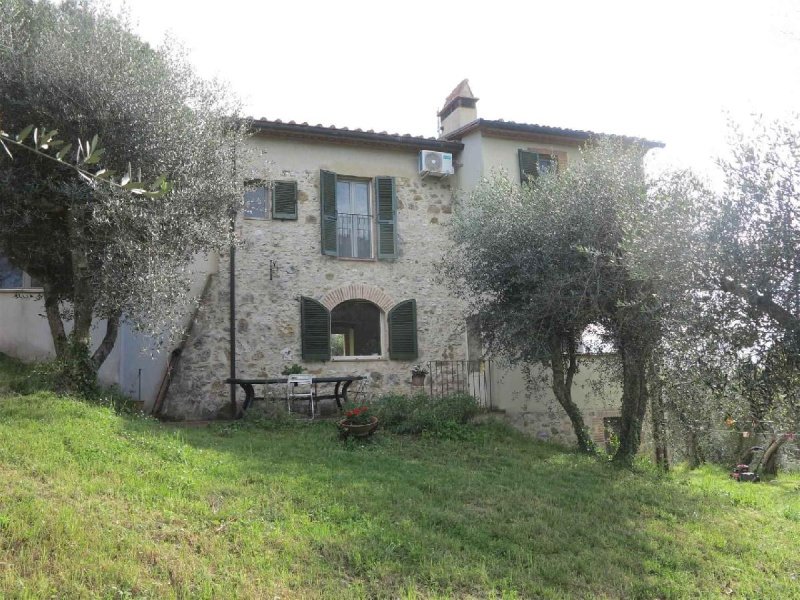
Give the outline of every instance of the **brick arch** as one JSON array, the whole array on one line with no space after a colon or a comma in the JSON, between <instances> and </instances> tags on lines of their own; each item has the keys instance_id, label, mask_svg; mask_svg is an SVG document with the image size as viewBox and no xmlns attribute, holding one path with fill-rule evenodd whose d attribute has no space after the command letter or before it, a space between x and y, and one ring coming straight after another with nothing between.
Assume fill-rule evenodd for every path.
<instances>
[{"instance_id":1,"label":"brick arch","mask_svg":"<svg viewBox=\"0 0 800 600\"><path fill-rule=\"evenodd\" d=\"M396 302L383 290L377 287L365 284L351 284L336 289L329 292L322 297L321 302L329 311L339 304L348 300L363 299L374 303L386 313L395 306Z\"/></svg>"}]
</instances>

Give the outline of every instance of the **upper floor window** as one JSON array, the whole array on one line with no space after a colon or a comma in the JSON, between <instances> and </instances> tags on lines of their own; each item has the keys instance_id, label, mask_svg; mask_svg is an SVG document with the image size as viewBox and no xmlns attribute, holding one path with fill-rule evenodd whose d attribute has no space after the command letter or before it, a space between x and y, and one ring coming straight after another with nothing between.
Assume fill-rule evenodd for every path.
<instances>
[{"instance_id":1,"label":"upper floor window","mask_svg":"<svg viewBox=\"0 0 800 600\"><path fill-rule=\"evenodd\" d=\"M397 203L394 177L377 177L370 181L344 177L323 169L320 173L321 249L323 254L344 258L377 259L394 259L397 255Z\"/></svg>"},{"instance_id":2,"label":"upper floor window","mask_svg":"<svg viewBox=\"0 0 800 600\"><path fill-rule=\"evenodd\" d=\"M337 218L337 248L339 257L354 258L373 258L373 250L372 237L373 225L368 183L364 181L353 181L337 179L336 188Z\"/></svg>"},{"instance_id":3,"label":"upper floor window","mask_svg":"<svg viewBox=\"0 0 800 600\"><path fill-rule=\"evenodd\" d=\"M297 200L297 181L274 181L270 183L258 181L247 182L247 188L244 195L244 207L243 214L245 219L256 220L266 220L270 214L273 219L280 220L294 220L298 219ZM271 197L271 214L268 208Z\"/></svg>"},{"instance_id":4,"label":"upper floor window","mask_svg":"<svg viewBox=\"0 0 800 600\"><path fill-rule=\"evenodd\" d=\"M554 154L542 153L520 149L518 153L521 183L530 183L540 175L547 173L555 173L558 169L558 157Z\"/></svg>"},{"instance_id":5,"label":"upper floor window","mask_svg":"<svg viewBox=\"0 0 800 600\"><path fill-rule=\"evenodd\" d=\"M250 186L244 193L244 208L243 213L245 219L258 219L262 220L267 218L267 188L265 184L260 184Z\"/></svg>"}]
</instances>

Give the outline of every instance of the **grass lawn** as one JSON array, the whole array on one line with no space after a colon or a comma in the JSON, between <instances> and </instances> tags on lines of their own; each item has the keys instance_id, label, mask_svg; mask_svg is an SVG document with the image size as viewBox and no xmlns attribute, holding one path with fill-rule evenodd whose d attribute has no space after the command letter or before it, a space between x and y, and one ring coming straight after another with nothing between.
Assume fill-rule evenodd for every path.
<instances>
[{"instance_id":1,"label":"grass lawn","mask_svg":"<svg viewBox=\"0 0 800 600\"><path fill-rule=\"evenodd\" d=\"M800 598L800 476L788 476L763 484L735 484L720 469L708 468L661 477L651 473L618 471L603 462L536 442L490 424L476 427L465 441L378 435L370 444L342 444L330 423L274 425L259 423L216 424L205 428L180 428L47 393L16 396L0 391L0 598L367 598L684 598L689 597Z\"/></svg>"}]
</instances>

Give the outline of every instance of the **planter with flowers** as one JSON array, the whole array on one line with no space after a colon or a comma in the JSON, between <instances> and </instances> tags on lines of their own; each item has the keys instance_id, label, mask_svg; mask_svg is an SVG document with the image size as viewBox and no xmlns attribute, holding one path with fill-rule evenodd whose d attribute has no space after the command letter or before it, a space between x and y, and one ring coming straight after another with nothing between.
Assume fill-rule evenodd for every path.
<instances>
[{"instance_id":1,"label":"planter with flowers","mask_svg":"<svg viewBox=\"0 0 800 600\"><path fill-rule=\"evenodd\" d=\"M345 411L345 418L337 423L344 436L352 435L356 437L365 437L373 433L377 427L378 423L378 418L369 414L369 406L359 406Z\"/></svg>"},{"instance_id":2,"label":"planter with flowers","mask_svg":"<svg viewBox=\"0 0 800 600\"><path fill-rule=\"evenodd\" d=\"M412 386L419 387L424 386L425 382L425 378L429 371L421 365L417 364L412 367L411 373L412 375Z\"/></svg>"}]
</instances>

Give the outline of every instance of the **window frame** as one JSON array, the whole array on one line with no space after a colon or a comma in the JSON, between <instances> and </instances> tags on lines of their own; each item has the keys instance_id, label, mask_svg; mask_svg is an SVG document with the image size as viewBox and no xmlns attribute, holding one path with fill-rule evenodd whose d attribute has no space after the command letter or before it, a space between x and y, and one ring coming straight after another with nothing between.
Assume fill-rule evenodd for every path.
<instances>
[{"instance_id":1,"label":"window frame","mask_svg":"<svg viewBox=\"0 0 800 600\"><path fill-rule=\"evenodd\" d=\"M388 324L385 311L380 306L369 300L362 298L356 298L342 301L330 310L330 319L331 357L332 362L362 361L379 360L385 360L388 354ZM378 354L364 355L350 355L334 356L332 340L333 335L345 335L346 338L348 334L334 334L332 330L334 320L333 313L336 308L347 302L359 302L357 301L369 302L378 309L378 320L380 351Z\"/></svg>"},{"instance_id":2,"label":"window frame","mask_svg":"<svg viewBox=\"0 0 800 600\"><path fill-rule=\"evenodd\" d=\"M337 190L337 234L336 238L337 242L336 254L335 258L342 260L348 260L364 262L372 262L377 261L377 211L373 190L375 178L350 177L346 175L342 176L337 174L336 186L338 187L339 183L361 183L365 185L367 196L367 204L370 227L370 257L346 256L341 256L339 246L339 215L343 214L352 215L357 213L339 213L338 208L339 199ZM351 208L353 203L353 193L351 187L350 194ZM351 244L356 244L355 238Z\"/></svg>"},{"instance_id":3,"label":"window frame","mask_svg":"<svg viewBox=\"0 0 800 600\"><path fill-rule=\"evenodd\" d=\"M250 191L260 188L264 188L264 216L248 216L246 210L246 199L242 211L243 220L254 221L265 221L270 220L271 216L270 203L270 185L267 180L259 179L254 179L245 181L245 194Z\"/></svg>"}]
</instances>

